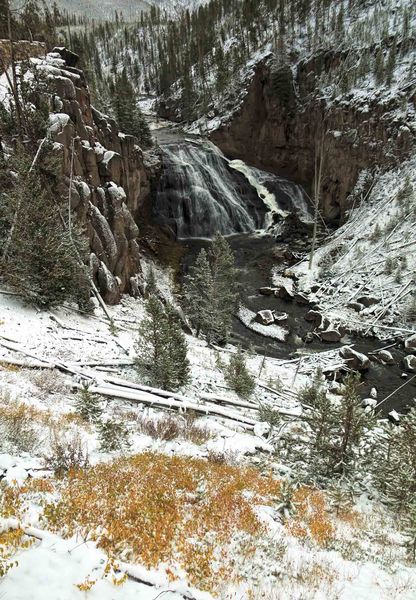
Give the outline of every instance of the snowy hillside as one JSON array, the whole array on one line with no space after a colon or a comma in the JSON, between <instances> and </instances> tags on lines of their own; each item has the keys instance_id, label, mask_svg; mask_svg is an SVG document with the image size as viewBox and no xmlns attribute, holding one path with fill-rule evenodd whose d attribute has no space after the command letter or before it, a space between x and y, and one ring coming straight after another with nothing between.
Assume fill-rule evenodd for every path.
<instances>
[{"instance_id":1,"label":"snowy hillside","mask_svg":"<svg viewBox=\"0 0 416 600\"><path fill-rule=\"evenodd\" d=\"M109 327L100 308L90 318L77 314L72 308L40 313L21 304L19 299L4 293L0 296L1 396L1 500L0 541L15 548L1 591L12 600L40 600L52 594L75 600L83 589L93 598L137 598L147 600L162 593L173 600L181 598L209 600L215 592L222 598L277 598L296 598L306 593L309 598L385 599L400 590L400 599L411 600L416 592L416 571L406 560L405 537L398 533L388 510L362 492L352 501L300 485L288 496L292 470L289 460L276 456L276 440L267 423L258 421L258 404L266 403L284 414L294 433L302 410L294 392L307 381L294 364L255 356L249 358L250 369L261 374L255 403L243 402L225 388L219 363L228 359L230 347L218 354L203 342L188 338L192 363L192 381L178 401L174 395L164 399L156 390L145 392L132 367L136 324L143 314L143 301L127 299L111 311L114 325ZM117 447L104 447L102 431L80 415L80 381L89 382L89 394L100 393L101 420L105 423L122 423L126 433ZM75 471L55 479L53 472L69 463L92 465L87 475ZM10 437L19 429L19 438Z\"/></svg>"},{"instance_id":2,"label":"snowy hillside","mask_svg":"<svg viewBox=\"0 0 416 600\"><path fill-rule=\"evenodd\" d=\"M301 287L310 292L314 286L313 297L329 319L365 333L376 332L378 336L388 338L403 331L412 332L416 316L416 297L415 293L416 275L414 252L416 241L415 231L416 215L416 165L413 159L396 169L375 177L370 190L363 196L361 187L365 179L365 172L357 185L355 195L357 206L351 210L347 222L333 234L327 242L316 251L311 271L307 260L294 269L300 277Z\"/></svg>"}]
</instances>

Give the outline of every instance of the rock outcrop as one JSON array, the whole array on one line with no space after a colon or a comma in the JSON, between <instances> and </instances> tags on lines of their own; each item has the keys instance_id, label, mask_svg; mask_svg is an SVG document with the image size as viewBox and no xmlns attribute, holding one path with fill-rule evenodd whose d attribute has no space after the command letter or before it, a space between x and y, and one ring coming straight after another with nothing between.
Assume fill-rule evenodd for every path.
<instances>
[{"instance_id":1,"label":"rock outcrop","mask_svg":"<svg viewBox=\"0 0 416 600\"><path fill-rule=\"evenodd\" d=\"M136 223L139 212L150 195L150 171L145 165L145 158L134 137L120 132L115 121L94 109L91 104L89 90L83 72L75 67L77 56L63 48L57 48L43 59L35 61L37 70L46 77L51 105L48 134L53 141L56 154L62 158L62 173L58 191L61 197L70 199L71 206L79 222L87 231L91 250L90 261L91 272L105 301L110 304L118 302L122 293L134 293L138 290L137 279L140 274L140 254L137 240L139 231Z\"/></svg>"},{"instance_id":2,"label":"rock outcrop","mask_svg":"<svg viewBox=\"0 0 416 600\"><path fill-rule=\"evenodd\" d=\"M344 58L341 52L327 51L300 61L293 70L294 74L292 84L297 93L291 102L274 90L271 81L269 62L266 58L258 64L244 100L227 122L211 134L211 138L228 157L241 159L251 165L286 177L312 190L315 171L315 154L317 145L323 138L324 170L324 179L321 197L323 213L328 220L341 221L353 202L351 194L361 171L376 167L386 168L400 162L410 154L415 138L415 132L403 113L398 117L404 98L412 105L416 100L416 95L414 91L410 97L408 92L389 96L388 102L376 94L370 96L349 94L341 99L330 100L319 97L316 91L316 83L321 73L335 68Z\"/></svg>"}]
</instances>

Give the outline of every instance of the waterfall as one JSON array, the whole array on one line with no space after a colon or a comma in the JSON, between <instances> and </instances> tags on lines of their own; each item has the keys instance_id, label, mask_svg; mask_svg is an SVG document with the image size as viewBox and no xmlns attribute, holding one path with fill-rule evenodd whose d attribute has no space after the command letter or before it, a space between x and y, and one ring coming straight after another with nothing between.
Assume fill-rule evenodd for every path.
<instances>
[{"instance_id":1,"label":"waterfall","mask_svg":"<svg viewBox=\"0 0 416 600\"><path fill-rule=\"evenodd\" d=\"M202 144L187 140L179 142L170 143L162 145L162 158L163 168L153 208L153 215L156 222L169 228L177 238L211 238L218 232L224 235L253 232L257 230L266 230L277 219L283 220L290 212L307 213L307 207L302 188L286 180L250 167L241 161L228 161L217 147L209 143Z\"/></svg>"}]
</instances>

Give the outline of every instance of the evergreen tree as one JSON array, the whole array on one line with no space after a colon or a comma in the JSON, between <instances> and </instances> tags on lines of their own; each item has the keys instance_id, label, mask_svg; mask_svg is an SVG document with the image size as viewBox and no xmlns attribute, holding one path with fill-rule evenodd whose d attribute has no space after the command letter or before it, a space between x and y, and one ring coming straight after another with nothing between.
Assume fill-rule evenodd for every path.
<instances>
[{"instance_id":1,"label":"evergreen tree","mask_svg":"<svg viewBox=\"0 0 416 600\"><path fill-rule=\"evenodd\" d=\"M238 272L235 266L235 258L230 246L224 237L218 234L214 238L209 253L209 259L211 268L213 289L212 294L212 328L208 335L208 338L220 343L226 343L230 333L232 325L232 317L238 305L238 289L237 276Z\"/></svg>"},{"instance_id":2,"label":"evergreen tree","mask_svg":"<svg viewBox=\"0 0 416 600\"><path fill-rule=\"evenodd\" d=\"M140 370L145 370L149 375L152 384L173 391L186 384L189 378L189 362L187 358L187 345L185 337L181 329L178 317L174 308L170 304L165 307L156 297L152 296L146 301L146 316L139 328L139 335L135 347L137 354L136 362Z\"/></svg>"},{"instance_id":3,"label":"evergreen tree","mask_svg":"<svg viewBox=\"0 0 416 600\"><path fill-rule=\"evenodd\" d=\"M206 332L209 330L212 324L212 308L213 280L210 265L207 254L204 247L200 252L194 265L190 267L189 274L185 277L184 286L184 306L189 319L196 329L197 337L201 331Z\"/></svg>"},{"instance_id":4,"label":"evergreen tree","mask_svg":"<svg viewBox=\"0 0 416 600\"><path fill-rule=\"evenodd\" d=\"M141 147L148 148L153 144L149 127L137 103L136 94L132 85L127 76L126 68L125 67L120 75L116 74L114 81L110 88L112 108L115 117L122 132L133 135L137 138Z\"/></svg>"},{"instance_id":5,"label":"evergreen tree","mask_svg":"<svg viewBox=\"0 0 416 600\"><path fill-rule=\"evenodd\" d=\"M249 371L246 365L246 362L240 346L236 353L232 355L226 369L225 376L226 380L232 389L240 396L244 398L251 396L255 388L255 379Z\"/></svg>"},{"instance_id":6,"label":"evergreen tree","mask_svg":"<svg viewBox=\"0 0 416 600\"><path fill-rule=\"evenodd\" d=\"M53 188L53 175L44 168L40 157L37 165L30 170L30 157L23 151L14 157L14 167L20 175L12 180L11 188L3 194L0 216L0 233L4 236L0 264L4 280L13 287L26 298L38 305L47 307L61 304L66 300L75 300L84 304L89 300L90 287L86 271L79 263L79 257L85 255L85 241L72 226L70 230L61 220L60 206ZM48 156L47 149L44 157Z\"/></svg>"},{"instance_id":7,"label":"evergreen tree","mask_svg":"<svg viewBox=\"0 0 416 600\"><path fill-rule=\"evenodd\" d=\"M306 476L312 480L320 482L348 475L353 472L357 463L363 458L360 453L360 448L364 435L374 424L374 418L362 408L358 393L359 381L359 375L352 373L345 378L341 398L331 401L324 387L314 384L312 393L308 394L309 398L308 409L305 419L309 426L309 435L301 444L294 447L294 453L298 454L298 460L306 462Z\"/></svg>"},{"instance_id":8,"label":"evergreen tree","mask_svg":"<svg viewBox=\"0 0 416 600\"><path fill-rule=\"evenodd\" d=\"M389 51L385 70L386 80L387 85L390 86L393 80L394 70L396 65L397 51L397 42L395 37Z\"/></svg>"},{"instance_id":9,"label":"evergreen tree","mask_svg":"<svg viewBox=\"0 0 416 600\"><path fill-rule=\"evenodd\" d=\"M381 46L377 50L376 54L374 68L374 73L377 85L381 85L384 81L385 72L384 69L384 55Z\"/></svg>"},{"instance_id":10,"label":"evergreen tree","mask_svg":"<svg viewBox=\"0 0 416 600\"><path fill-rule=\"evenodd\" d=\"M83 385L75 402L75 407L77 412L81 417L84 420L91 423L98 421L103 411L100 398L89 390L89 386Z\"/></svg>"},{"instance_id":11,"label":"evergreen tree","mask_svg":"<svg viewBox=\"0 0 416 600\"><path fill-rule=\"evenodd\" d=\"M197 334L204 333L209 342L225 343L231 330L232 316L237 306L238 295L237 288L237 272L233 253L227 241L218 233L214 239L208 253L203 248L200 252L194 266L190 268L190 274L184 278L184 307L191 322L197 330Z\"/></svg>"},{"instance_id":12,"label":"evergreen tree","mask_svg":"<svg viewBox=\"0 0 416 600\"><path fill-rule=\"evenodd\" d=\"M402 419L399 426L394 426L387 424L375 447L376 451L376 456L374 460L374 475L377 486L384 495L389 504L393 506L399 513L407 511L414 499L416 494L416 408L413 407Z\"/></svg>"},{"instance_id":13,"label":"evergreen tree","mask_svg":"<svg viewBox=\"0 0 416 600\"><path fill-rule=\"evenodd\" d=\"M130 447L129 432L124 423L116 420L108 419L97 424L98 435L100 443L100 450L104 452L119 452L127 450Z\"/></svg>"}]
</instances>

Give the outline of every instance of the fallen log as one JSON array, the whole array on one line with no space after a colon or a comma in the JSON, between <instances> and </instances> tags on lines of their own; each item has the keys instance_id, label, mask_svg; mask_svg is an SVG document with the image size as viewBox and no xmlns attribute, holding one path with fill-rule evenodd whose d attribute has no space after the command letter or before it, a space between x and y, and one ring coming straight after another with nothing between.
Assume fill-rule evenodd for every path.
<instances>
[{"instance_id":1,"label":"fallen log","mask_svg":"<svg viewBox=\"0 0 416 600\"><path fill-rule=\"evenodd\" d=\"M175 582L170 582L167 575L161 586L161 574L152 572L141 565L134 565L117 560L118 571L126 573L129 579L142 584L160 589L165 588L161 593L175 593L187 600L212 600L212 596L208 593L189 587L184 587L180 582L177 587ZM25 525L15 518L4 518L0 520L0 532L15 530L23 531L26 536L34 538L42 542L48 542L51 547L54 543L66 541L56 534L49 531ZM106 559L104 553L102 558Z\"/></svg>"},{"instance_id":2,"label":"fallen log","mask_svg":"<svg viewBox=\"0 0 416 600\"><path fill-rule=\"evenodd\" d=\"M122 387L104 383L100 385L91 385L89 388L90 392L104 396L152 406L187 412L189 411L208 416L212 415L228 419L247 429L253 429L255 424L259 421L231 411L218 406L205 406L188 399L183 401L179 401L173 398L162 398L151 393L137 390L133 391ZM84 386L75 382L69 382L70 387L74 389L80 389Z\"/></svg>"}]
</instances>

